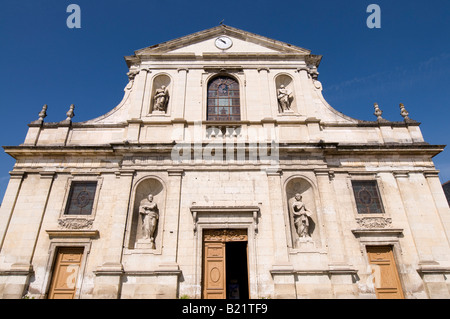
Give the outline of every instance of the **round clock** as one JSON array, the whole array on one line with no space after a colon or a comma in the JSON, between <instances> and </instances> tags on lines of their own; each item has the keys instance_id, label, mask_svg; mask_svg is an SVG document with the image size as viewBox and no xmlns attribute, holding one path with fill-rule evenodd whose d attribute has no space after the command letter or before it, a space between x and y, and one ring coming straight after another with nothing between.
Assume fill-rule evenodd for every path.
<instances>
[{"instance_id":1,"label":"round clock","mask_svg":"<svg viewBox=\"0 0 450 319\"><path fill-rule=\"evenodd\" d=\"M217 48L224 50L229 49L232 45L233 44L232 40L228 37L224 36L220 36L215 40L215 44Z\"/></svg>"}]
</instances>

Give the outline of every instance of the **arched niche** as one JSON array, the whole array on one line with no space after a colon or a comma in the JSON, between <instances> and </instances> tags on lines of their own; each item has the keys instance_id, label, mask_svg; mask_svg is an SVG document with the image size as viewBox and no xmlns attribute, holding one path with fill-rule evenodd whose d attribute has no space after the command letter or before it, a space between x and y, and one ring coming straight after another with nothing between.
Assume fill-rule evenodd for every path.
<instances>
[{"instance_id":1,"label":"arched niche","mask_svg":"<svg viewBox=\"0 0 450 319\"><path fill-rule=\"evenodd\" d=\"M131 209L132 209L131 219L130 234L128 242L128 248L131 249L139 248L154 249L161 247L162 221L164 212L165 198L164 186L157 178L145 178L138 183L135 188L132 205ZM154 246L144 239L143 219L140 213L140 207L141 203L144 199L148 198L149 194L153 194L153 203L157 205L158 217L156 227L153 235L154 239Z\"/></svg>"},{"instance_id":2,"label":"arched niche","mask_svg":"<svg viewBox=\"0 0 450 319\"><path fill-rule=\"evenodd\" d=\"M166 74L159 74L153 78L152 87L150 106L150 114L167 114L169 110L169 107L171 103L171 78Z\"/></svg>"},{"instance_id":3,"label":"arched niche","mask_svg":"<svg viewBox=\"0 0 450 319\"><path fill-rule=\"evenodd\" d=\"M293 247L299 248L301 243L312 243L316 248L320 245L319 222L318 224L317 206L314 189L310 182L306 179L301 177L296 177L291 179L287 182L285 190L286 192L286 201L288 206L290 231L292 240ZM295 224L294 211L293 204L297 201L295 197L298 193L301 197L301 201L311 213L308 217L308 236L303 237L299 235L299 231Z\"/></svg>"},{"instance_id":4,"label":"arched niche","mask_svg":"<svg viewBox=\"0 0 450 319\"><path fill-rule=\"evenodd\" d=\"M295 96L294 82L293 78L289 75L285 74L280 74L275 77L276 93L279 113L293 113L297 112L297 100ZM279 99L280 91L278 90L282 89L282 85L287 92L289 104L289 109L284 109L281 104L281 100Z\"/></svg>"}]
</instances>

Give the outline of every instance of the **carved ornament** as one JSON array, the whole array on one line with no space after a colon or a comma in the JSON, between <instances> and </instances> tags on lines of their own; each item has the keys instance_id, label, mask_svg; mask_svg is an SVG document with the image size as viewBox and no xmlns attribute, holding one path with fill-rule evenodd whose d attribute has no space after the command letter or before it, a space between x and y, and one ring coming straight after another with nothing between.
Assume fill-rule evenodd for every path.
<instances>
[{"instance_id":1,"label":"carved ornament","mask_svg":"<svg viewBox=\"0 0 450 319\"><path fill-rule=\"evenodd\" d=\"M81 229L88 229L92 228L93 223L93 219L77 218L66 218L62 219L58 219L58 224L60 228L76 230Z\"/></svg>"},{"instance_id":2,"label":"carved ornament","mask_svg":"<svg viewBox=\"0 0 450 319\"><path fill-rule=\"evenodd\" d=\"M220 242L241 241L248 241L247 230L245 229L208 229L203 231L204 239L206 241Z\"/></svg>"},{"instance_id":3,"label":"carved ornament","mask_svg":"<svg viewBox=\"0 0 450 319\"><path fill-rule=\"evenodd\" d=\"M377 217L365 217L361 218L357 218L356 220L358 224L361 228L369 229L382 228L390 228L392 223L392 219L391 218Z\"/></svg>"}]
</instances>

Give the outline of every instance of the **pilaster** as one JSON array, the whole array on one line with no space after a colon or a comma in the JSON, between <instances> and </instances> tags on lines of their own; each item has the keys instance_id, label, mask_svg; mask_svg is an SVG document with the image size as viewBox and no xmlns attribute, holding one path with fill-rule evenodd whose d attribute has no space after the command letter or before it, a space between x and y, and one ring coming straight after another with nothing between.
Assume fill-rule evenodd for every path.
<instances>
[{"instance_id":1,"label":"pilaster","mask_svg":"<svg viewBox=\"0 0 450 319\"><path fill-rule=\"evenodd\" d=\"M441 222L444 228L448 243L450 240L450 208L448 202L446 198L439 178L438 171L432 170L434 171L425 171L424 175L426 179L431 193Z\"/></svg>"},{"instance_id":2,"label":"pilaster","mask_svg":"<svg viewBox=\"0 0 450 319\"><path fill-rule=\"evenodd\" d=\"M170 265L176 264L178 260L178 244L179 236L180 206L182 182L183 170L181 169L168 169L167 171L168 175L166 209L165 225L164 228L166 230L163 235L165 264Z\"/></svg>"},{"instance_id":3,"label":"pilaster","mask_svg":"<svg viewBox=\"0 0 450 319\"><path fill-rule=\"evenodd\" d=\"M320 198L322 205L323 220L325 225L325 230L327 241L329 264L345 264L345 253L343 243L343 237L339 219L335 208L338 204L335 195L329 176L329 170L315 170Z\"/></svg>"},{"instance_id":4,"label":"pilaster","mask_svg":"<svg viewBox=\"0 0 450 319\"><path fill-rule=\"evenodd\" d=\"M101 239L107 243L103 257L104 261L102 265L98 267L95 273L96 277L93 295L96 298L105 298L110 299L119 297L121 276L123 275L123 267L121 262L123 249L125 228L132 184L134 175L134 170L120 170L116 176L117 182L118 183L116 197L115 195L116 202L115 209L111 216L111 220L109 224L109 229L108 236L110 237Z\"/></svg>"},{"instance_id":5,"label":"pilaster","mask_svg":"<svg viewBox=\"0 0 450 319\"><path fill-rule=\"evenodd\" d=\"M140 118L143 105L144 101L144 97L145 89L147 79L148 69L143 69L134 77L133 81L134 81L131 93L131 107L129 110L128 119L138 119Z\"/></svg>"},{"instance_id":6,"label":"pilaster","mask_svg":"<svg viewBox=\"0 0 450 319\"><path fill-rule=\"evenodd\" d=\"M46 209L53 182L55 172L41 172L38 174L28 174L26 179L23 183L22 189L16 198L17 203L14 207L10 214L8 229L3 241L2 249L0 253L0 298L21 298L27 284L33 272L33 267L31 263L42 222Z\"/></svg>"},{"instance_id":7,"label":"pilaster","mask_svg":"<svg viewBox=\"0 0 450 319\"><path fill-rule=\"evenodd\" d=\"M309 70L306 66L297 70L298 74L298 79L300 80L300 84L302 95L302 102L304 103L297 103L298 113L305 115L311 114L315 114L314 113L309 111L308 106L313 105L315 105L313 99L311 92L314 90L310 87L311 83L311 80L309 76L308 71Z\"/></svg>"},{"instance_id":8,"label":"pilaster","mask_svg":"<svg viewBox=\"0 0 450 319\"><path fill-rule=\"evenodd\" d=\"M7 230L19 195L20 189L26 172L22 172L10 171L10 180L4 196L2 204L0 207L0 251L1 251Z\"/></svg>"},{"instance_id":9,"label":"pilaster","mask_svg":"<svg viewBox=\"0 0 450 319\"><path fill-rule=\"evenodd\" d=\"M262 118L273 118L278 114L278 110L273 108L271 104L270 93L271 90L269 80L268 73L269 75L269 68L263 67L265 68L258 68L259 77L260 81L260 89L261 87L260 96L261 109L266 111L263 113L265 114L261 114Z\"/></svg>"},{"instance_id":10,"label":"pilaster","mask_svg":"<svg viewBox=\"0 0 450 319\"><path fill-rule=\"evenodd\" d=\"M188 68L179 68L178 70L177 68L178 74L178 80L176 86L175 103L173 103L173 117L176 118L185 119L186 94L187 78L189 70Z\"/></svg>"},{"instance_id":11,"label":"pilaster","mask_svg":"<svg viewBox=\"0 0 450 319\"><path fill-rule=\"evenodd\" d=\"M353 284L354 278L353 279L354 271L351 266L347 263L342 228L338 214L337 208L339 204L335 197L335 193L330 176L330 171L326 169L322 170L315 170L320 198L322 205L322 213L326 237L328 255L329 273L333 291L334 298L350 298L355 296L355 288Z\"/></svg>"},{"instance_id":12,"label":"pilaster","mask_svg":"<svg viewBox=\"0 0 450 319\"><path fill-rule=\"evenodd\" d=\"M295 276L293 266L290 261L288 256L286 226L284 222L285 218L283 214L283 195L281 183L281 178L282 172L280 169L270 168L266 170L269 189L269 198L271 218L273 245L273 264L270 271L274 282L274 290L276 298L285 298L287 299L296 298L295 283Z\"/></svg>"},{"instance_id":13,"label":"pilaster","mask_svg":"<svg viewBox=\"0 0 450 319\"><path fill-rule=\"evenodd\" d=\"M419 263L423 263L436 262L444 257L445 252L448 257L448 240L445 234L440 220L438 220L434 204L429 203L433 200L429 194L427 182L421 173L401 172L397 172L393 174L396 178L397 182L409 225L414 241L419 259Z\"/></svg>"}]
</instances>

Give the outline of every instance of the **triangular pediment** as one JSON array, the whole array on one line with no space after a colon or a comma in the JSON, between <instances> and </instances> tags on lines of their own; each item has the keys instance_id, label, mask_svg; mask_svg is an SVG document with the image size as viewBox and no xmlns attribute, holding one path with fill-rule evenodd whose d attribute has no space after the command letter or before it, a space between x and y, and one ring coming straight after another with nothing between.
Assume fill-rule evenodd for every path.
<instances>
[{"instance_id":1,"label":"triangular pediment","mask_svg":"<svg viewBox=\"0 0 450 319\"><path fill-rule=\"evenodd\" d=\"M219 25L219 26L185 36L135 51L135 56L141 56L167 54L172 55L183 54L190 55L188 54L200 55L204 53L221 53L223 51L215 46L215 39L220 36L226 36L230 38L233 43L231 47L224 52L232 54L246 53L253 54L283 54L310 55L311 51L303 48L245 31L225 25Z\"/></svg>"}]
</instances>

